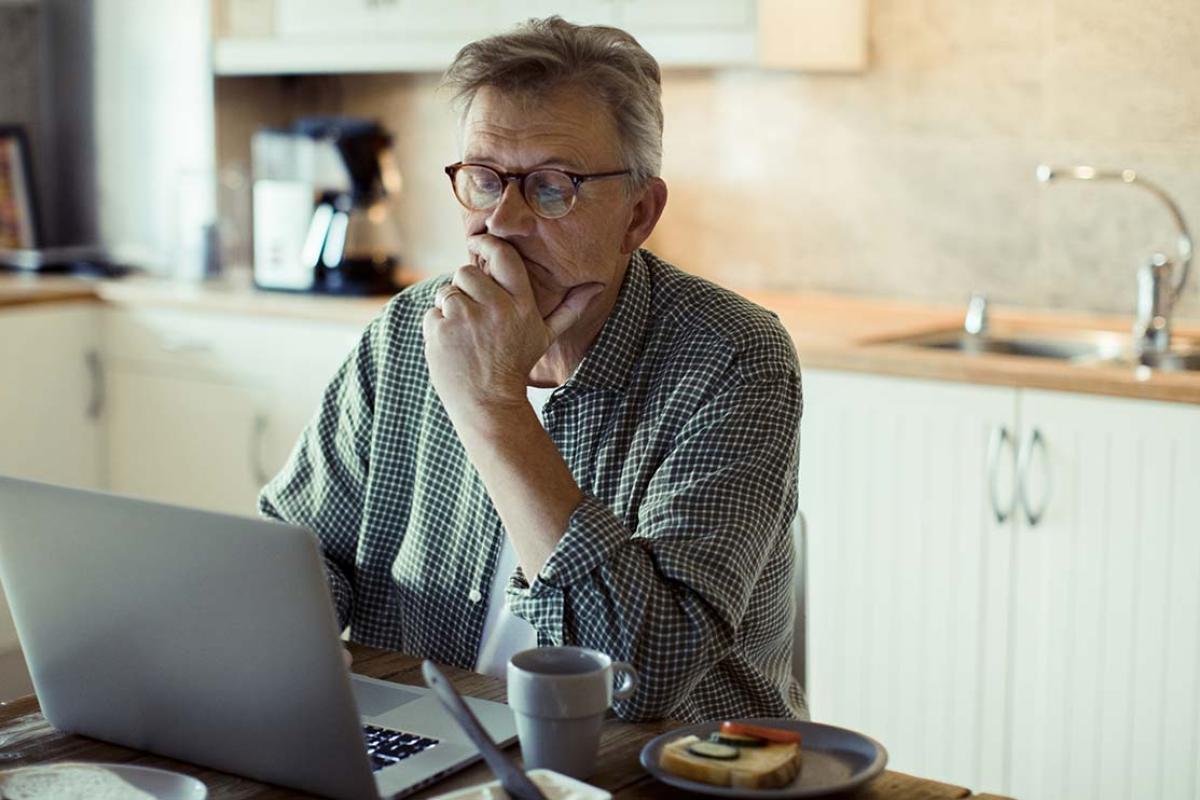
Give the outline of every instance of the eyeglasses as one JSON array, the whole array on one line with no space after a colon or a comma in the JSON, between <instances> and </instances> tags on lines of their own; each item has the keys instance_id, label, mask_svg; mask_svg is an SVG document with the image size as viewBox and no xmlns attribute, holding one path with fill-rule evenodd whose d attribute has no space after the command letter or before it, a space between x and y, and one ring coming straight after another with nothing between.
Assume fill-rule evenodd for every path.
<instances>
[{"instance_id":1,"label":"eyeglasses","mask_svg":"<svg viewBox=\"0 0 1200 800\"><path fill-rule=\"evenodd\" d=\"M579 187L587 181L630 175L630 170L588 174L578 174L552 168L538 169L525 173L503 172L484 165L458 162L444 168L450 179L455 196L464 207L473 211L488 211L498 206L508 182L516 181L521 192L532 211L541 218L558 219L570 212L576 203Z\"/></svg>"}]
</instances>

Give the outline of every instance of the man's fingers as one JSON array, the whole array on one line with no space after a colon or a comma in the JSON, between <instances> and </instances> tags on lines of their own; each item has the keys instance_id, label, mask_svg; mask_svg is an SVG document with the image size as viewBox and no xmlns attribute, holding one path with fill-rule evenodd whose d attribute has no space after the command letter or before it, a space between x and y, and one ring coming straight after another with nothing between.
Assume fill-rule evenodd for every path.
<instances>
[{"instance_id":1,"label":"man's fingers","mask_svg":"<svg viewBox=\"0 0 1200 800\"><path fill-rule=\"evenodd\" d=\"M342 652L344 663L347 668L351 668L353 664L353 656L349 650L343 648Z\"/></svg>"},{"instance_id":2,"label":"man's fingers","mask_svg":"<svg viewBox=\"0 0 1200 800\"><path fill-rule=\"evenodd\" d=\"M485 303L499 298L504 292L497 282L488 276L477 265L465 265L456 270L452 278L452 285L458 287L476 302Z\"/></svg>"},{"instance_id":3,"label":"man's fingers","mask_svg":"<svg viewBox=\"0 0 1200 800\"><path fill-rule=\"evenodd\" d=\"M512 296L520 301L533 302L533 294L525 262L517 250L507 242L487 233L466 238L468 252L477 259L477 266Z\"/></svg>"},{"instance_id":4,"label":"man's fingers","mask_svg":"<svg viewBox=\"0 0 1200 800\"><path fill-rule=\"evenodd\" d=\"M434 301L434 308L444 315L448 313L448 303L451 309L456 302L470 303L474 301L462 288L452 283L447 283L439 288L435 294Z\"/></svg>"},{"instance_id":5,"label":"man's fingers","mask_svg":"<svg viewBox=\"0 0 1200 800\"><path fill-rule=\"evenodd\" d=\"M440 309L436 307L431 307L425 314L422 319L422 332L425 340L428 342L432 335L434 326L444 319L444 315Z\"/></svg>"},{"instance_id":6,"label":"man's fingers","mask_svg":"<svg viewBox=\"0 0 1200 800\"><path fill-rule=\"evenodd\" d=\"M574 287L570 290L556 309L546 318L545 323L550 330L552 338L556 339L577 322L590 302L604 290L604 283L589 283Z\"/></svg>"}]
</instances>

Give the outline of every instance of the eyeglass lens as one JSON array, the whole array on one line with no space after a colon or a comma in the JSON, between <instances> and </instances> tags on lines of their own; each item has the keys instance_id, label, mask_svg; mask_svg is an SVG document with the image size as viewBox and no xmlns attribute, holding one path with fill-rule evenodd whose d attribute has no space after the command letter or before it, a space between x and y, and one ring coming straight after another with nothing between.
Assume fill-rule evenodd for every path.
<instances>
[{"instance_id":1,"label":"eyeglass lens","mask_svg":"<svg viewBox=\"0 0 1200 800\"><path fill-rule=\"evenodd\" d=\"M529 174L524 180L524 197L534 212L543 217L552 219L564 216L573 206L575 199L575 186L570 177L556 170L538 170ZM503 194L505 183L495 171L486 167L468 165L460 168L456 173L454 183L455 192L461 202L470 209L479 211L491 209L498 204Z\"/></svg>"}]
</instances>

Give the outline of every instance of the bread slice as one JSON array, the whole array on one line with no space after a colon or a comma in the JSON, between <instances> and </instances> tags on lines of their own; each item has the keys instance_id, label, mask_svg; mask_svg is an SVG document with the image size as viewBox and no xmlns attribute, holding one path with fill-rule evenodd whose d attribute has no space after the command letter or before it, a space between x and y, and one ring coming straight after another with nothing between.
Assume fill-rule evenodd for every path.
<instances>
[{"instance_id":1,"label":"bread slice","mask_svg":"<svg viewBox=\"0 0 1200 800\"><path fill-rule=\"evenodd\" d=\"M764 747L740 748L738 758L730 760L713 759L695 755L688 751L688 746L701 740L695 735L678 738L664 746L660 755L660 767L676 776L713 785L755 789L784 787L790 784L800 772L802 759L800 745L796 743L785 744L771 743Z\"/></svg>"}]
</instances>

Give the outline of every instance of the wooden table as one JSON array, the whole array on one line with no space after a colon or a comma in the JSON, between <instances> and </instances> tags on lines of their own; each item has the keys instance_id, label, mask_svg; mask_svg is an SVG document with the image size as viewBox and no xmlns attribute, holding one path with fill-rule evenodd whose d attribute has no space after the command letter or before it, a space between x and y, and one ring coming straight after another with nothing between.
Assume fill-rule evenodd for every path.
<instances>
[{"instance_id":1,"label":"wooden table","mask_svg":"<svg viewBox=\"0 0 1200 800\"><path fill-rule=\"evenodd\" d=\"M0 769L56 761L120 762L176 770L196 777L208 785L211 800L275 799L305 797L299 793L212 770L83 737L59 733L41 716L36 699L31 696L0 705ZM631 724L612 719L606 723L602 737L598 771L591 782L609 791L620 800L650 799L685 800L702 796L668 787L649 776L637 761L642 746L653 737L678 725L672 722ZM839 796L845 800L939 800L974 796L968 789L888 771L859 791ZM404 684L423 685L418 658L351 644L355 672ZM460 693L503 702L507 699L503 680L454 668L443 669ZM481 762L420 793L415 798L429 798L448 791L492 780L491 772Z\"/></svg>"}]
</instances>

